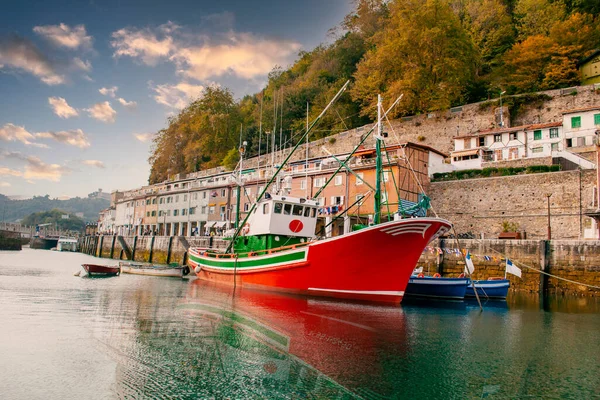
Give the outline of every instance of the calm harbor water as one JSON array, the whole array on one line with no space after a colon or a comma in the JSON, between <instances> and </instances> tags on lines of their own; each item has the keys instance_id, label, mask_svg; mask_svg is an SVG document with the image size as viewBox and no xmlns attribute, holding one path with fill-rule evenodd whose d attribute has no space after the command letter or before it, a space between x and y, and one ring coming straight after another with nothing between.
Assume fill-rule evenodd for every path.
<instances>
[{"instance_id":1,"label":"calm harbor water","mask_svg":"<svg viewBox=\"0 0 600 400\"><path fill-rule=\"evenodd\" d=\"M191 278L185 280L127 275L107 278L74 277L82 262L111 263L81 254L24 249L20 252L0 252L0 399L224 398L558 398L600 398L600 300L579 298L545 298L512 295L506 303L486 303L482 314L476 304L468 302L404 304L398 308L312 299L214 285Z\"/></svg>"}]
</instances>

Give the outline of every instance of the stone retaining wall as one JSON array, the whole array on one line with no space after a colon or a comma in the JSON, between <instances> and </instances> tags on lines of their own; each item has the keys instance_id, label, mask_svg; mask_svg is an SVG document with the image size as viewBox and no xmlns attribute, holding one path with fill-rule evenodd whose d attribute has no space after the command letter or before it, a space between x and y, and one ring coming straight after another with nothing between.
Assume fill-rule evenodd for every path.
<instances>
[{"instance_id":1,"label":"stone retaining wall","mask_svg":"<svg viewBox=\"0 0 600 400\"><path fill-rule=\"evenodd\" d=\"M600 296L600 290L550 277L545 279L537 270L543 270L559 277L586 284L600 287L600 241L569 241L557 240L553 241L535 240L459 240L460 248L455 239L445 239L432 242L431 247L446 249L467 249L472 255L475 270L474 279L485 279L504 276L505 264L504 257L507 257L520 266L522 273L522 278L507 274L512 290L535 293L545 289L551 292L590 296ZM442 259L435 253L425 252L421 257L419 265L423 266L425 271L431 274L438 272L443 276L456 277L464 271L465 263L462 255L443 253ZM496 257L496 260L485 261L482 256ZM526 268L522 264L526 265L535 269Z\"/></svg>"}]
</instances>

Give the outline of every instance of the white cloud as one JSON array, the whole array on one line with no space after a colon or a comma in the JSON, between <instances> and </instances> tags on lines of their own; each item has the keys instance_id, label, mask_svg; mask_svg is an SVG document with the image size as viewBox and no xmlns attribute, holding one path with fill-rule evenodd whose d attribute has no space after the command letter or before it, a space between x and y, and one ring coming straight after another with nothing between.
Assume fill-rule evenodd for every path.
<instances>
[{"instance_id":1,"label":"white cloud","mask_svg":"<svg viewBox=\"0 0 600 400\"><path fill-rule=\"evenodd\" d=\"M72 130L53 132L44 132L36 133L35 136L37 138L46 138L53 139L57 141L62 143L67 144L81 148L86 148L90 147L90 143L88 138L86 134L80 129L76 129Z\"/></svg>"},{"instance_id":2,"label":"white cloud","mask_svg":"<svg viewBox=\"0 0 600 400\"><path fill-rule=\"evenodd\" d=\"M0 69L11 68L24 71L37 77L43 82L49 85L55 85L65 83L65 77L57 73L54 66L46 56L40 52L34 44L25 39L16 36L4 40L0 40Z\"/></svg>"},{"instance_id":3,"label":"white cloud","mask_svg":"<svg viewBox=\"0 0 600 400\"><path fill-rule=\"evenodd\" d=\"M65 24L62 23L58 25L53 25L37 26L33 28L33 31L39 34L56 46L75 50L79 48L86 49L90 49L92 46L93 37L87 35L86 30L84 25L77 25L72 28Z\"/></svg>"},{"instance_id":4,"label":"white cloud","mask_svg":"<svg viewBox=\"0 0 600 400\"><path fill-rule=\"evenodd\" d=\"M229 74L246 79L250 79L268 74L275 65L285 65L300 50L301 45L295 42L262 38L245 33L230 36L226 42L214 45L206 43L200 46L194 46L179 49L169 58L177 64L179 73L187 77L203 81L204 80Z\"/></svg>"},{"instance_id":5,"label":"white cloud","mask_svg":"<svg viewBox=\"0 0 600 400\"><path fill-rule=\"evenodd\" d=\"M137 102L133 101L131 101L127 102L126 100L122 98L118 98L117 100L121 105L130 110L133 110L137 108Z\"/></svg>"},{"instance_id":6,"label":"white cloud","mask_svg":"<svg viewBox=\"0 0 600 400\"><path fill-rule=\"evenodd\" d=\"M267 75L277 65L287 65L302 47L298 42L286 40L260 37L250 33L237 33L232 30L226 32L210 31L211 37L208 33L196 34L186 32L180 27L169 23L154 29L146 28L142 29L128 28L114 32L111 44L114 49L113 57L129 56L148 65L156 65L160 59L173 62L177 67L177 72L183 76L201 81L230 74L245 79L249 79ZM213 18L217 21L224 20L231 21L231 16L224 14ZM205 19L204 23L213 24L212 19Z\"/></svg>"},{"instance_id":7,"label":"white cloud","mask_svg":"<svg viewBox=\"0 0 600 400\"><path fill-rule=\"evenodd\" d=\"M112 86L114 87L108 88L104 87L100 89L99 90L99 91L102 95L107 96L114 98L116 97L116 93L118 89L118 87L116 86Z\"/></svg>"},{"instance_id":8,"label":"white cloud","mask_svg":"<svg viewBox=\"0 0 600 400\"><path fill-rule=\"evenodd\" d=\"M23 175L21 171L16 170L5 167L1 167L0 165L0 176L21 176Z\"/></svg>"},{"instance_id":9,"label":"white cloud","mask_svg":"<svg viewBox=\"0 0 600 400\"><path fill-rule=\"evenodd\" d=\"M48 101L53 110L54 113L61 118L69 119L67 118L78 116L78 111L69 105L65 99L61 97L48 97Z\"/></svg>"},{"instance_id":10,"label":"white cloud","mask_svg":"<svg viewBox=\"0 0 600 400\"><path fill-rule=\"evenodd\" d=\"M136 134L133 134L135 138L141 142L146 142L152 139L154 135L153 133L140 133Z\"/></svg>"},{"instance_id":11,"label":"white cloud","mask_svg":"<svg viewBox=\"0 0 600 400\"><path fill-rule=\"evenodd\" d=\"M0 188L4 187L3 188L11 187L11 184L7 182L0 182Z\"/></svg>"},{"instance_id":12,"label":"white cloud","mask_svg":"<svg viewBox=\"0 0 600 400\"><path fill-rule=\"evenodd\" d=\"M117 58L123 56L139 58L147 65L155 65L160 59L168 56L174 49L174 41L171 35L180 27L170 22L166 24L162 25L154 32L148 28L139 30L126 28L113 32L111 44L115 49L113 57Z\"/></svg>"},{"instance_id":13,"label":"white cloud","mask_svg":"<svg viewBox=\"0 0 600 400\"><path fill-rule=\"evenodd\" d=\"M55 182L59 182L63 174L71 172L69 168L56 164L47 164L37 157L33 156L29 156L27 159L27 163L23 175L24 178L30 180L47 180Z\"/></svg>"},{"instance_id":14,"label":"white cloud","mask_svg":"<svg viewBox=\"0 0 600 400\"><path fill-rule=\"evenodd\" d=\"M196 85L185 82L181 82L175 85L170 85L166 84L154 86L152 82L149 82L150 87L155 93L154 98L157 103L165 105L169 107L180 109L184 108L190 101L199 97L205 88L203 85Z\"/></svg>"},{"instance_id":15,"label":"white cloud","mask_svg":"<svg viewBox=\"0 0 600 400\"><path fill-rule=\"evenodd\" d=\"M116 116L117 112L113 109L108 101L103 102L94 104L91 108L85 109L91 117L103 122L108 123L114 123Z\"/></svg>"},{"instance_id":16,"label":"white cloud","mask_svg":"<svg viewBox=\"0 0 600 400\"><path fill-rule=\"evenodd\" d=\"M102 161L96 160L83 160L82 163L86 165L104 169L105 167L104 163Z\"/></svg>"},{"instance_id":17,"label":"white cloud","mask_svg":"<svg viewBox=\"0 0 600 400\"><path fill-rule=\"evenodd\" d=\"M4 124L4 126L0 128L0 139L6 141L17 141L21 142L26 145L35 145L34 141L35 137L22 126L17 126L11 123Z\"/></svg>"},{"instance_id":18,"label":"white cloud","mask_svg":"<svg viewBox=\"0 0 600 400\"><path fill-rule=\"evenodd\" d=\"M72 61L74 67L85 72L91 72L92 68L92 63L88 60L82 60L81 58L75 57Z\"/></svg>"}]
</instances>

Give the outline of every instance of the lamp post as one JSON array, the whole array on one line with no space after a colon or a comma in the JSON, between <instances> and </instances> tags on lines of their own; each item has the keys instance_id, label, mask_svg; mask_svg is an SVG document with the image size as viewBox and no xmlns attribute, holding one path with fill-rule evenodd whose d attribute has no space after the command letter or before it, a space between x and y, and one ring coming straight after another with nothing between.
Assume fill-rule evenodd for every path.
<instances>
[{"instance_id":1,"label":"lamp post","mask_svg":"<svg viewBox=\"0 0 600 400\"><path fill-rule=\"evenodd\" d=\"M547 201L547 219L548 217L547 224L547 239L550 240L551 240L551 222L550 203L550 199L552 195L551 193L547 194L546 193Z\"/></svg>"},{"instance_id":2,"label":"lamp post","mask_svg":"<svg viewBox=\"0 0 600 400\"><path fill-rule=\"evenodd\" d=\"M506 93L506 91L501 91L500 94L500 127L504 127L503 116L502 98L502 95Z\"/></svg>"}]
</instances>

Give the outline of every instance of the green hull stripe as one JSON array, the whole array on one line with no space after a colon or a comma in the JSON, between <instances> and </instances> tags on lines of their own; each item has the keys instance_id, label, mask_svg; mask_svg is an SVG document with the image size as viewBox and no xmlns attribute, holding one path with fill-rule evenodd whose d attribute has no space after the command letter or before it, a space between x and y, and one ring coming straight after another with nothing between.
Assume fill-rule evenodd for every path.
<instances>
[{"instance_id":1,"label":"green hull stripe","mask_svg":"<svg viewBox=\"0 0 600 400\"><path fill-rule=\"evenodd\" d=\"M284 254L267 258L260 257L260 256L248 258L241 258L237 260L237 268L258 267L268 267L269 265L304 260L306 251L305 249L297 252ZM189 258L193 261L202 265L225 268L229 268L233 269L236 265L234 259L226 259L200 258L190 254Z\"/></svg>"}]
</instances>

